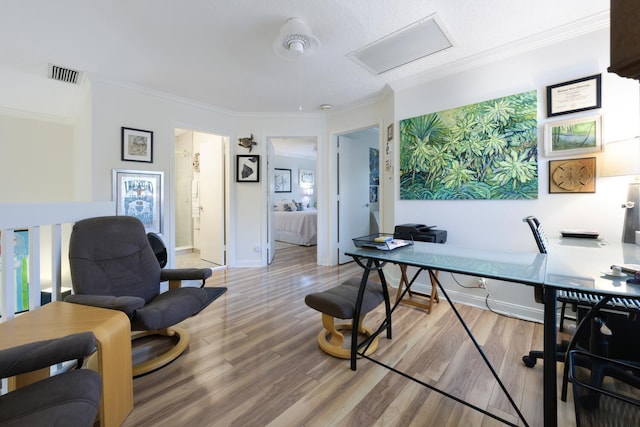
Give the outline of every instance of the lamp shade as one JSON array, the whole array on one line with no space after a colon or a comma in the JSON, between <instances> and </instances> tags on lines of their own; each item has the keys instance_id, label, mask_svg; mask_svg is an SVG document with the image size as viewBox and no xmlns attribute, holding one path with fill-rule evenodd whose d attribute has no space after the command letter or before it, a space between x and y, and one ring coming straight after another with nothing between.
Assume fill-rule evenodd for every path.
<instances>
[{"instance_id":1,"label":"lamp shade","mask_svg":"<svg viewBox=\"0 0 640 427\"><path fill-rule=\"evenodd\" d=\"M640 175L640 138L636 137L631 139L613 142L605 144L601 176L613 176L636 175Z\"/></svg>"}]
</instances>

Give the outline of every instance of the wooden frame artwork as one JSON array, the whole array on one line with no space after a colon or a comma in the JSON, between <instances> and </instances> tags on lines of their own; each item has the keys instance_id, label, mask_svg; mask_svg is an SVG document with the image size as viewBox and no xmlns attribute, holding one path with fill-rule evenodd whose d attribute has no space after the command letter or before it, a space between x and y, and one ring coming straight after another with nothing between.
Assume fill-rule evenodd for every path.
<instances>
[{"instance_id":1,"label":"wooden frame artwork","mask_svg":"<svg viewBox=\"0 0 640 427\"><path fill-rule=\"evenodd\" d=\"M260 164L259 155L236 155L236 182L259 182L260 174Z\"/></svg>"},{"instance_id":2,"label":"wooden frame artwork","mask_svg":"<svg viewBox=\"0 0 640 427\"><path fill-rule=\"evenodd\" d=\"M275 168L274 175L274 193L283 193L292 191L291 186L292 173L291 169L285 169Z\"/></svg>"},{"instance_id":3,"label":"wooden frame artwork","mask_svg":"<svg viewBox=\"0 0 640 427\"><path fill-rule=\"evenodd\" d=\"M547 96L547 116L549 117L594 109L601 107L601 74L594 75L553 85L547 86L546 90Z\"/></svg>"},{"instance_id":4,"label":"wooden frame artwork","mask_svg":"<svg viewBox=\"0 0 640 427\"><path fill-rule=\"evenodd\" d=\"M126 161L131 161L153 163L153 132L144 130L121 127L121 160Z\"/></svg>"},{"instance_id":5,"label":"wooden frame artwork","mask_svg":"<svg viewBox=\"0 0 640 427\"><path fill-rule=\"evenodd\" d=\"M587 158L558 160L549 161L549 193L595 193L595 182L596 160L595 156Z\"/></svg>"}]
</instances>

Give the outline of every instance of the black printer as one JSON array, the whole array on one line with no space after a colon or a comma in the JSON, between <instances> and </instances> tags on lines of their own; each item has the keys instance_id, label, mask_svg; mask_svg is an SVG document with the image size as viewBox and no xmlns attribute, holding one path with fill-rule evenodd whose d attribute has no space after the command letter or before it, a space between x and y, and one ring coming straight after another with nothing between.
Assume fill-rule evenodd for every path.
<instances>
[{"instance_id":1,"label":"black printer","mask_svg":"<svg viewBox=\"0 0 640 427\"><path fill-rule=\"evenodd\" d=\"M447 236L447 230L439 230L435 229L435 226L427 226L423 224L403 224L401 225L395 225L394 238L397 239L437 243L445 243Z\"/></svg>"}]
</instances>

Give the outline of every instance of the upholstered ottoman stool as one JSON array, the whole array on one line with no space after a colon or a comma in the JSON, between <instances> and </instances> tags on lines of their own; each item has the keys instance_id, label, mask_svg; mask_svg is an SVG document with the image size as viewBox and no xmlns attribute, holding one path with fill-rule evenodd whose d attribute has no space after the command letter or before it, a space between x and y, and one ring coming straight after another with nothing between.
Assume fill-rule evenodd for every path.
<instances>
[{"instance_id":1,"label":"upholstered ottoman stool","mask_svg":"<svg viewBox=\"0 0 640 427\"><path fill-rule=\"evenodd\" d=\"M352 278L335 287L322 292L309 294L305 298L305 303L310 307L322 313L322 322L323 328L318 335L318 342L320 349L333 356L346 359L350 359L350 348L344 348L344 335L339 331L352 329L352 323L335 324L335 318L344 319L353 319L360 283L360 278ZM377 307L385 298L383 290L379 283L368 285L364 293L358 330L358 334L363 334L369 337L374 333L363 325L365 315ZM366 351L367 355L373 353L379 344L377 336Z\"/></svg>"}]
</instances>

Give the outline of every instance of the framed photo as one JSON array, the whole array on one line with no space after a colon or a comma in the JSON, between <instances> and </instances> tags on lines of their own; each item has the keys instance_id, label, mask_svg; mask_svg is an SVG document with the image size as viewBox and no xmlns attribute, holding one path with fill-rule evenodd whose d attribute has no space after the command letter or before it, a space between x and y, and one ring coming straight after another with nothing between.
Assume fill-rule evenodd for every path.
<instances>
[{"instance_id":1,"label":"framed photo","mask_svg":"<svg viewBox=\"0 0 640 427\"><path fill-rule=\"evenodd\" d=\"M147 171L113 169L112 180L113 199L116 203L116 215L131 216L138 218L144 225L147 232L162 233L163 209L164 173L161 171L156 172Z\"/></svg>"},{"instance_id":2,"label":"framed photo","mask_svg":"<svg viewBox=\"0 0 640 427\"><path fill-rule=\"evenodd\" d=\"M259 155L236 155L236 182L259 182L259 168L260 166Z\"/></svg>"},{"instance_id":3,"label":"framed photo","mask_svg":"<svg viewBox=\"0 0 640 427\"><path fill-rule=\"evenodd\" d=\"M595 181L596 157L588 157L590 158L570 159L549 161L549 193L595 193Z\"/></svg>"},{"instance_id":4,"label":"framed photo","mask_svg":"<svg viewBox=\"0 0 640 427\"><path fill-rule=\"evenodd\" d=\"M602 151L602 145L601 137L602 133L602 116L590 116L575 119L551 122L545 123L545 152L547 156L583 154L584 153Z\"/></svg>"},{"instance_id":5,"label":"framed photo","mask_svg":"<svg viewBox=\"0 0 640 427\"><path fill-rule=\"evenodd\" d=\"M274 179L274 187L275 193L280 193L291 192L291 181L292 173L291 169L283 169L275 168Z\"/></svg>"},{"instance_id":6,"label":"framed photo","mask_svg":"<svg viewBox=\"0 0 640 427\"><path fill-rule=\"evenodd\" d=\"M152 163L153 161L153 132L137 129L122 127L121 132L122 145L121 152L121 160L126 161L132 161Z\"/></svg>"},{"instance_id":7,"label":"framed photo","mask_svg":"<svg viewBox=\"0 0 640 427\"><path fill-rule=\"evenodd\" d=\"M553 85L547 87L547 116L549 117L594 109L601 107L601 74L591 76Z\"/></svg>"},{"instance_id":8,"label":"framed photo","mask_svg":"<svg viewBox=\"0 0 640 427\"><path fill-rule=\"evenodd\" d=\"M300 187L309 188L315 185L315 172L312 170L303 169L299 169L299 185Z\"/></svg>"}]
</instances>

